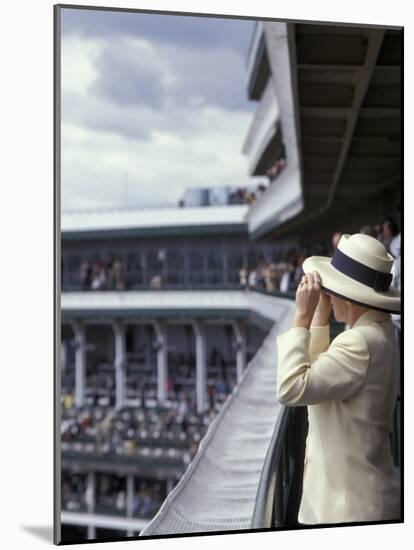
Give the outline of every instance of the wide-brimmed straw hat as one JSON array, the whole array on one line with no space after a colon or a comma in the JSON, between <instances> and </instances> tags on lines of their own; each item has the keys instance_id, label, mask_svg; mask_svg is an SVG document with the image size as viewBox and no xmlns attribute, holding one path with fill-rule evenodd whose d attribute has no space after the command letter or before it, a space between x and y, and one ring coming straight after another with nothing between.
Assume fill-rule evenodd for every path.
<instances>
[{"instance_id":1,"label":"wide-brimmed straw hat","mask_svg":"<svg viewBox=\"0 0 414 550\"><path fill-rule=\"evenodd\" d=\"M332 257L312 256L305 260L302 267L305 273L310 273L316 270L321 276L321 287L328 292L341 298L370 308L391 313L400 313L400 291L390 286L393 277L391 271L394 259L381 242L371 236L363 234L343 234Z\"/></svg>"}]
</instances>

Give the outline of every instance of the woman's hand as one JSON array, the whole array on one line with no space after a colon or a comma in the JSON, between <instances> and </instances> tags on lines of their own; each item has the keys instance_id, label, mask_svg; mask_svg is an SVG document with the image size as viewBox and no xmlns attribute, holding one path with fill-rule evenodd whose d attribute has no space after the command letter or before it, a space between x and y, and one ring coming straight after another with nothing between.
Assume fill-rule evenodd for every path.
<instances>
[{"instance_id":1,"label":"woman's hand","mask_svg":"<svg viewBox=\"0 0 414 550\"><path fill-rule=\"evenodd\" d=\"M310 328L315 312L320 300L321 290L321 281L319 272L315 271L312 273L305 274L302 278L296 293L296 312L293 326L296 327Z\"/></svg>"},{"instance_id":2,"label":"woman's hand","mask_svg":"<svg viewBox=\"0 0 414 550\"><path fill-rule=\"evenodd\" d=\"M332 305L329 295L323 290L321 290L320 295L319 302L314 314L312 321L311 326L318 326L320 327L328 325L329 321L330 313L331 313Z\"/></svg>"}]
</instances>

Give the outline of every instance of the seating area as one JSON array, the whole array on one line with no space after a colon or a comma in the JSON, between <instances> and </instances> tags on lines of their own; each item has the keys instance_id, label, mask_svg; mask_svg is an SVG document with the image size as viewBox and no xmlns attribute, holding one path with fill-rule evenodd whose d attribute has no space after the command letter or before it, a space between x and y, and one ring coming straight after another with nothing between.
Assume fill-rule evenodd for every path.
<instances>
[{"instance_id":1,"label":"seating area","mask_svg":"<svg viewBox=\"0 0 414 550\"><path fill-rule=\"evenodd\" d=\"M128 403L139 408L154 408L157 404L157 383L156 366L135 357L129 357L125 368L126 372L126 398ZM85 401L88 406L111 407L115 405L115 368L112 362L103 361L93 365L87 364L86 376ZM172 407L183 391L188 397L189 407L195 411L195 357L183 358L170 354L168 367L169 377L167 383L168 398ZM209 399L209 407L217 411L236 385L236 363L221 359L215 362L213 357L207 367L207 380ZM69 363L62 375L62 396L69 396L74 393L75 383L75 363ZM247 352L247 360L250 360L252 353ZM70 408L70 397L67 397L68 407Z\"/></svg>"},{"instance_id":2,"label":"seating area","mask_svg":"<svg viewBox=\"0 0 414 550\"><path fill-rule=\"evenodd\" d=\"M61 494L62 505L62 510L73 512L83 512L87 510L87 507L85 497L87 482L87 476L84 472L80 474L76 473L69 473L65 471L62 471Z\"/></svg>"},{"instance_id":3,"label":"seating area","mask_svg":"<svg viewBox=\"0 0 414 550\"><path fill-rule=\"evenodd\" d=\"M97 473L94 484L95 488L93 494L87 483L87 474L70 472L62 470L62 510L69 512L86 512L92 508L95 514L125 517L130 516L142 519L149 519L153 517L160 507L166 496L166 483L149 478L133 477L133 491L132 506L127 504L127 483L126 476L109 473Z\"/></svg>"},{"instance_id":4,"label":"seating area","mask_svg":"<svg viewBox=\"0 0 414 550\"><path fill-rule=\"evenodd\" d=\"M143 461L158 461L164 463L177 463L186 466L195 454L199 443L217 412L213 410L200 415L190 412L180 415L180 402L170 402L169 406L146 408L126 407L116 412L112 407L88 406L67 409L63 408L62 413L61 450L67 455L82 455L96 459L114 459L120 462L139 459Z\"/></svg>"}]
</instances>

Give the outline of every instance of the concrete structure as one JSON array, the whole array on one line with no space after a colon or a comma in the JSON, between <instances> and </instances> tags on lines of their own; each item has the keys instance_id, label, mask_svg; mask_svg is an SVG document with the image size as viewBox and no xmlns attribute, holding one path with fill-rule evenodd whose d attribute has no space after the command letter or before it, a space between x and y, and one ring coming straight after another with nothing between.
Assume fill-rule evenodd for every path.
<instances>
[{"instance_id":1,"label":"concrete structure","mask_svg":"<svg viewBox=\"0 0 414 550\"><path fill-rule=\"evenodd\" d=\"M61 222L61 229L62 241L77 239L91 239L96 237L102 239L109 235L113 237L150 236L154 234L170 236L200 233L205 234L211 230L215 233L219 230L239 233L247 229L246 218L248 205L231 205L233 206L173 208L169 207L164 208L138 209L86 210L62 213Z\"/></svg>"},{"instance_id":2,"label":"concrete structure","mask_svg":"<svg viewBox=\"0 0 414 550\"><path fill-rule=\"evenodd\" d=\"M401 29L358 26L335 26L330 24L284 23L266 21L257 23L247 63L248 97L259 102L243 151L248 157L250 174L265 174L268 167L276 158L278 142L283 142L286 150L287 167L248 211L249 232L254 238L287 236L295 232L322 237L344 225L358 230L361 224L377 222L397 209L400 200L401 178L401 78L402 38Z\"/></svg>"},{"instance_id":3,"label":"concrete structure","mask_svg":"<svg viewBox=\"0 0 414 550\"><path fill-rule=\"evenodd\" d=\"M137 323L152 326L156 337L155 345L157 361L156 370L158 380L157 398L165 401L165 383L168 373L168 346L167 327L190 322L195 342L196 358L196 372L195 391L197 398L197 412L203 411L206 405L207 394L206 389L207 373L206 330L212 326L228 325L234 333L234 353L236 357L237 382L241 382L246 366L246 322L253 322L268 330L284 309L282 300L253 292L205 291L167 291L159 292L98 293L94 292L62 293L62 324L71 326L78 344L75 350L75 381L77 405L84 405L85 391L86 352L90 346L88 339L88 327L94 326L109 327L109 331L105 332L113 341L109 348L114 350L115 408L119 409L127 403L125 399L126 367L125 348L126 324ZM137 461L130 464L110 464L99 458L90 456L87 462L63 454L62 467L86 472L87 487L85 497L87 508L85 513L62 511L61 521L66 525L86 526L88 540L97 536L97 529L102 527L122 530L132 536L145 526L146 521L133 517L132 509L135 492L135 475L143 475L156 476L166 480L168 494L182 475L176 469L154 464L145 466ZM126 475L126 517L102 515L96 508L96 476L98 471L107 472L112 471Z\"/></svg>"},{"instance_id":4,"label":"concrete structure","mask_svg":"<svg viewBox=\"0 0 414 550\"><path fill-rule=\"evenodd\" d=\"M62 314L62 322L72 327L77 343L75 354L75 398L77 407L85 404L85 380L87 340L85 327L92 324L107 324L112 328L115 354L114 364L115 382L115 409L121 409L126 403L126 385L125 326L132 322L146 323L154 327L157 339L156 345L157 361L157 391L159 403L165 401L166 383L168 372L167 339L167 323L191 324L194 333L196 356L196 380L197 412L203 411L206 404L206 379L207 371L206 342L206 326L227 324L232 327L234 334L237 380L240 380L246 365L246 341L245 322L253 322L264 328L269 326L267 319L271 316L270 303L265 295L241 291L170 291L149 293L136 291L125 294L117 292L95 293L63 293L61 302Z\"/></svg>"}]
</instances>

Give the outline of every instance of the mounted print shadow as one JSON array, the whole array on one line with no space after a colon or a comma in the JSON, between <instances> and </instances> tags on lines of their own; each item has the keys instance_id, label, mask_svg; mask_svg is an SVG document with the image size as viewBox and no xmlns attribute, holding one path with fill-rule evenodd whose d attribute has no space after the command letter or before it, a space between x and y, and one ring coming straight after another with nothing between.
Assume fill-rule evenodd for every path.
<instances>
[{"instance_id":1,"label":"mounted print shadow","mask_svg":"<svg viewBox=\"0 0 414 550\"><path fill-rule=\"evenodd\" d=\"M55 5L55 158L56 258L55 463L54 544L290 529L403 521L402 499L403 473L401 432L403 389L401 322L402 131L402 28L287 21L249 17Z\"/></svg>"}]
</instances>

